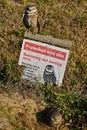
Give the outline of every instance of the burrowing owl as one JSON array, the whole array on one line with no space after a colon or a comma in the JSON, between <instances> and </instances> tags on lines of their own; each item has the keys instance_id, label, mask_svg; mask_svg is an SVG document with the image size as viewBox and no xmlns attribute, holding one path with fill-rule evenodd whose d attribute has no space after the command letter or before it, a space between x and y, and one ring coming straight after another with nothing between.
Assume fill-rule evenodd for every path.
<instances>
[{"instance_id":1,"label":"burrowing owl","mask_svg":"<svg viewBox=\"0 0 87 130\"><path fill-rule=\"evenodd\" d=\"M51 106L50 108L46 107L45 109L40 112L37 113L37 119L42 122L46 123L47 125L59 128L64 122L64 120L61 113L59 113L57 109L53 109Z\"/></svg>"},{"instance_id":2,"label":"burrowing owl","mask_svg":"<svg viewBox=\"0 0 87 130\"><path fill-rule=\"evenodd\" d=\"M52 111L50 124L52 126L56 126L58 128L63 124L64 120L61 114L56 110Z\"/></svg>"},{"instance_id":3,"label":"burrowing owl","mask_svg":"<svg viewBox=\"0 0 87 130\"><path fill-rule=\"evenodd\" d=\"M36 5L29 5L27 6L26 6L23 17L23 22L25 26L28 30L28 32L31 32L33 34L39 33L39 27L38 14Z\"/></svg>"}]
</instances>

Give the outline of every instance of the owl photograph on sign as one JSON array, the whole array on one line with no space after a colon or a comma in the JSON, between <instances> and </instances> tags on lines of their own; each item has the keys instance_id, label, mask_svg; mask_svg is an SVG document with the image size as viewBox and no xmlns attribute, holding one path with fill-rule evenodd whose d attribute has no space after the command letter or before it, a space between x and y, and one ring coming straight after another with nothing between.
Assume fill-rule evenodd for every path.
<instances>
[{"instance_id":1,"label":"owl photograph on sign","mask_svg":"<svg viewBox=\"0 0 87 130\"><path fill-rule=\"evenodd\" d=\"M55 85L56 85L56 78L54 68L52 65L47 65L45 68L43 76L44 82L44 83L51 82Z\"/></svg>"}]
</instances>

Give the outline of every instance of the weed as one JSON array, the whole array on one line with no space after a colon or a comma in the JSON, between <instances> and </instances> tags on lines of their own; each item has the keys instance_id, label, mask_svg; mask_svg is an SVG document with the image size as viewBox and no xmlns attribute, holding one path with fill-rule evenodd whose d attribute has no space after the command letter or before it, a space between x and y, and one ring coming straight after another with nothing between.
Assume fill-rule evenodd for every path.
<instances>
[{"instance_id":1,"label":"weed","mask_svg":"<svg viewBox=\"0 0 87 130\"><path fill-rule=\"evenodd\" d=\"M61 88L57 88L51 84L49 82L48 84L44 86L43 90L44 98L46 102L48 105L49 106L53 107L59 110L63 115L65 120L71 123L71 126L77 126L78 129L79 125L83 123L83 121L86 125L87 108L87 100L83 98L80 97L78 93L72 91L68 91L68 90L64 88L65 89Z\"/></svg>"},{"instance_id":2,"label":"weed","mask_svg":"<svg viewBox=\"0 0 87 130\"><path fill-rule=\"evenodd\" d=\"M17 31L19 30L14 30L10 33L15 34L15 36L19 37L23 37L24 33L24 32L23 28L22 30Z\"/></svg>"},{"instance_id":3,"label":"weed","mask_svg":"<svg viewBox=\"0 0 87 130\"><path fill-rule=\"evenodd\" d=\"M27 0L15 0L18 2L16 3L23 4L28 4L30 2Z\"/></svg>"},{"instance_id":4,"label":"weed","mask_svg":"<svg viewBox=\"0 0 87 130\"><path fill-rule=\"evenodd\" d=\"M44 35L49 35L51 33L42 31L41 34Z\"/></svg>"},{"instance_id":5,"label":"weed","mask_svg":"<svg viewBox=\"0 0 87 130\"><path fill-rule=\"evenodd\" d=\"M7 4L7 0L0 0L0 3L4 5L2 6L6 6Z\"/></svg>"},{"instance_id":6,"label":"weed","mask_svg":"<svg viewBox=\"0 0 87 130\"><path fill-rule=\"evenodd\" d=\"M87 97L87 62L86 58L87 54L86 30L87 16L86 10L87 6L87 0L75 0L76 1L70 0L66 0L68 1L62 0L61 1L55 0L35 0L38 6L39 11L39 17L41 14L41 17L45 22L44 26L41 31L42 36L43 35L47 35L51 34L53 36L57 38L66 39L73 41L73 45L70 51L70 54L64 78L63 85L67 87L61 88L54 86L50 83L46 85L43 85L39 84L36 86L32 86L32 93L36 88L36 93L41 100L43 100L48 104L46 105L51 106L58 109L63 115L66 121L71 123L72 129L74 130L81 129L83 123L86 127L87 126L86 122L87 118L87 99L81 97ZM5 0L0 0L0 12L1 10L0 19L0 72L0 90L2 85L3 87L3 91L6 91L6 88L9 89L9 86L13 85L13 86L17 87L17 91L19 90L23 92L24 92L27 85L23 81L19 80L21 76L22 71L22 67L18 65L18 61L20 53L23 37L25 31L22 22L21 14L23 13L25 5L29 4L30 0L15 0L14 4L10 3L10 0L9 1ZM11 113L11 108L0 107L0 112L1 110L0 116L2 116ZM15 122L15 120L11 117L9 117L11 123ZM23 128L19 126L19 129L17 126L17 130L22 130ZM30 86L31 82L30 85L28 82L28 86ZM77 94L77 90L79 90L78 92ZM12 86L11 89L13 89ZM7 83L6 85L4 84ZM26 89L29 90L31 89Z\"/></svg>"}]
</instances>

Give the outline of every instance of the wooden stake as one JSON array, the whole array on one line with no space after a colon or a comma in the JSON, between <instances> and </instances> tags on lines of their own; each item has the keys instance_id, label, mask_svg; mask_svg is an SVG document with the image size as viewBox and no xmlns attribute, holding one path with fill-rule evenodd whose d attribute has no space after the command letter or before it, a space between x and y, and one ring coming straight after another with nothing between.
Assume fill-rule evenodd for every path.
<instances>
[{"instance_id":1,"label":"wooden stake","mask_svg":"<svg viewBox=\"0 0 87 130\"><path fill-rule=\"evenodd\" d=\"M54 38L51 36L46 36L39 34L33 35L27 32L25 32L24 37L25 38L26 38L37 41L50 44L53 45L62 47L67 48L71 48L72 44L72 42L67 40L57 39L59 38Z\"/></svg>"}]
</instances>

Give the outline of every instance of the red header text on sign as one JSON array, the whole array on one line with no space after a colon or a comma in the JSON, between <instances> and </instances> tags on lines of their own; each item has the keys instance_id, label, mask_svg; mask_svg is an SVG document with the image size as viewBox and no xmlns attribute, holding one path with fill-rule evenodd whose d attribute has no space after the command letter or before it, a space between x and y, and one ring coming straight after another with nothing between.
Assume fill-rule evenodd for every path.
<instances>
[{"instance_id":1,"label":"red header text on sign","mask_svg":"<svg viewBox=\"0 0 87 130\"><path fill-rule=\"evenodd\" d=\"M33 43L29 42L25 42L24 49L26 50L30 50L28 51L34 52L48 56L59 59L64 60L65 60L66 56L66 52L62 52L51 48L49 48L46 46L37 45Z\"/></svg>"}]
</instances>

